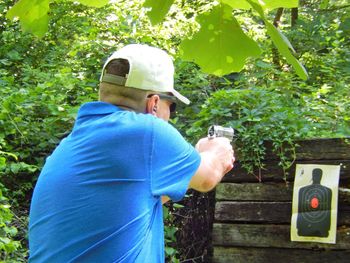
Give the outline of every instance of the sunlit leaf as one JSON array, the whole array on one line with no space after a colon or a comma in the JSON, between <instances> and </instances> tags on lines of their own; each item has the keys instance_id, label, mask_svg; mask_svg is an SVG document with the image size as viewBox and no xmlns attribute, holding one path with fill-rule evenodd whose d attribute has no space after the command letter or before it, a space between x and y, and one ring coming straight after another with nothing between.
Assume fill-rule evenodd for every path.
<instances>
[{"instance_id":1,"label":"sunlit leaf","mask_svg":"<svg viewBox=\"0 0 350 263\"><path fill-rule=\"evenodd\" d=\"M279 30L270 23L269 22L265 22L267 28L267 32L270 36L275 45L280 53L286 58L287 62L291 64L295 70L297 74L301 79L305 80L308 78L308 74L306 70L302 64L294 57L289 48L287 43L284 41L285 37L283 35L280 30Z\"/></svg>"},{"instance_id":2,"label":"sunlit leaf","mask_svg":"<svg viewBox=\"0 0 350 263\"><path fill-rule=\"evenodd\" d=\"M286 58L287 62L291 64L295 70L297 74L301 79L305 80L309 77L308 76L307 72L303 65L293 56L292 52L294 52L294 50L288 39L284 36L280 30L278 29L266 19L264 12L261 6L252 1L248 0L247 0L251 5L255 11L257 11L260 16L263 20L265 24L267 29L267 33L271 38L274 44L277 48L280 54L284 56Z\"/></svg>"},{"instance_id":3,"label":"sunlit leaf","mask_svg":"<svg viewBox=\"0 0 350 263\"><path fill-rule=\"evenodd\" d=\"M299 0L262 0L254 0L255 2L260 3L263 8L265 9L269 9L269 10L282 7L287 8L291 8L298 7L299 1ZM265 4L265 5L263 4L264 2Z\"/></svg>"},{"instance_id":4,"label":"sunlit leaf","mask_svg":"<svg viewBox=\"0 0 350 263\"><path fill-rule=\"evenodd\" d=\"M220 2L228 5L235 9L251 9L251 7L249 3L247 1L243 0L220 0Z\"/></svg>"},{"instance_id":5,"label":"sunlit leaf","mask_svg":"<svg viewBox=\"0 0 350 263\"><path fill-rule=\"evenodd\" d=\"M259 4L264 9L268 9L270 10L281 7L288 8L298 7L298 0L252 0L252 2ZM220 2L230 5L232 8L237 9L251 9L251 6L247 0L221 0Z\"/></svg>"},{"instance_id":6,"label":"sunlit leaf","mask_svg":"<svg viewBox=\"0 0 350 263\"><path fill-rule=\"evenodd\" d=\"M329 0L321 0L320 7L322 9L326 9L327 8L329 4Z\"/></svg>"},{"instance_id":7,"label":"sunlit leaf","mask_svg":"<svg viewBox=\"0 0 350 263\"><path fill-rule=\"evenodd\" d=\"M197 20L201 27L199 31L193 35L192 39L188 39L183 41L180 46L180 54L183 59L189 61L193 61L199 65L204 72L214 74L219 76L234 72L238 72L243 68L245 61L248 57L256 57L260 55L261 51L257 44L244 33L237 21L232 15L232 9L229 5L221 4L212 9L210 12L198 16Z\"/></svg>"},{"instance_id":8,"label":"sunlit leaf","mask_svg":"<svg viewBox=\"0 0 350 263\"><path fill-rule=\"evenodd\" d=\"M10 19L15 19L13 18L18 17L23 30L27 32L31 32L37 36L41 37L47 32L48 26L49 16L48 18L49 4L50 0L20 0L9 10L6 16Z\"/></svg>"},{"instance_id":9,"label":"sunlit leaf","mask_svg":"<svg viewBox=\"0 0 350 263\"><path fill-rule=\"evenodd\" d=\"M152 9L148 12L148 15L152 24L154 25L161 22L164 18L165 17L174 1L175 0L146 0L143 7L150 8Z\"/></svg>"},{"instance_id":10,"label":"sunlit leaf","mask_svg":"<svg viewBox=\"0 0 350 263\"><path fill-rule=\"evenodd\" d=\"M4 167L6 163L6 159L4 157L0 157L0 169Z\"/></svg>"},{"instance_id":11,"label":"sunlit leaf","mask_svg":"<svg viewBox=\"0 0 350 263\"><path fill-rule=\"evenodd\" d=\"M16 160L17 162L18 158L15 154L9 152L5 152L0 150L0 155L9 156ZM1 160L0 163L1 165Z\"/></svg>"},{"instance_id":12,"label":"sunlit leaf","mask_svg":"<svg viewBox=\"0 0 350 263\"><path fill-rule=\"evenodd\" d=\"M32 33L39 37L43 37L46 32L47 32L49 19L48 13L50 8L49 5L52 0L19 0L8 12L6 16L9 19L13 19L18 16L23 31ZM77 0L82 4L94 7L100 7L108 3L110 0Z\"/></svg>"},{"instance_id":13,"label":"sunlit leaf","mask_svg":"<svg viewBox=\"0 0 350 263\"><path fill-rule=\"evenodd\" d=\"M80 2L81 4L92 7L98 7L98 8L103 6L107 4L108 4L109 0L70 0L73 1Z\"/></svg>"}]
</instances>

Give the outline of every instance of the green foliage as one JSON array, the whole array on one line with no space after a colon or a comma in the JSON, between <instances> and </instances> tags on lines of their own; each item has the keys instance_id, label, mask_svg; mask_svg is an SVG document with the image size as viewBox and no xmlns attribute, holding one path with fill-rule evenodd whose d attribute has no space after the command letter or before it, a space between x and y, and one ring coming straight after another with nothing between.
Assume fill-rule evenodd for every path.
<instances>
[{"instance_id":1,"label":"green foliage","mask_svg":"<svg viewBox=\"0 0 350 263\"><path fill-rule=\"evenodd\" d=\"M163 20L165 16L169 11L170 8L174 1L175 0L165 0L161 1L155 0L146 0L143 6L146 8L151 8L151 9L148 13L148 15L152 24L154 25L159 23Z\"/></svg>"},{"instance_id":2,"label":"green foliage","mask_svg":"<svg viewBox=\"0 0 350 263\"><path fill-rule=\"evenodd\" d=\"M254 10L258 13L263 20L265 24L267 29L267 33L271 38L274 44L282 55L286 58L287 62L291 64L294 68L297 74L301 79L305 80L309 77L305 69L301 63L294 57L291 51L295 52L291 44L288 39L284 36L282 32L269 22L264 14L263 8L259 5L253 2L248 0L248 1L252 6Z\"/></svg>"},{"instance_id":3,"label":"green foliage","mask_svg":"<svg viewBox=\"0 0 350 263\"><path fill-rule=\"evenodd\" d=\"M289 39L296 43L296 50L301 55L301 59L307 67L310 74L308 81L304 82L292 78L287 74L288 66L282 61L282 72L269 63L274 58L267 52L265 47L264 61L258 60L240 74L226 76L217 80L221 89L212 93L200 111L196 111L195 121L188 133L190 137L195 138L206 133L207 127L212 124L217 124L231 126L235 128L238 134L235 146L238 153L237 159L252 173L254 167L263 168L262 160L268 150L274 151L280 158L282 168L287 168L293 160L294 140L315 137L341 137L350 135L349 109L350 105L349 42L346 38L348 13L339 10L338 15L333 13L316 14L317 8L314 14L309 10L299 18L297 27L293 30L287 31ZM272 149L265 149L264 141L273 141Z\"/></svg>"},{"instance_id":4,"label":"green foliage","mask_svg":"<svg viewBox=\"0 0 350 263\"><path fill-rule=\"evenodd\" d=\"M291 51L293 48L287 38L267 20L263 10L269 10L281 7L294 7L298 6L298 1L264 1L264 4L255 0L238 1L234 0L222 0L216 5L205 12L198 15L196 20L199 25L199 31L187 39L183 40L180 46L180 55L184 60L196 62L204 72L220 76L233 72L237 72L241 71L245 63L247 57L256 57L260 54L260 50L255 41L246 35L237 21L232 15L232 9L248 9L253 8L260 16L266 25L267 33L272 39L278 50L294 68L298 76L306 81L307 77L307 72L301 63L296 59ZM145 6L153 8L149 14L152 23L159 23L167 13L173 0L162 4L157 1L146 1Z\"/></svg>"},{"instance_id":5,"label":"green foliage","mask_svg":"<svg viewBox=\"0 0 350 263\"><path fill-rule=\"evenodd\" d=\"M7 18L12 19L16 17L20 18L21 26L25 32L31 32L36 35L40 37L44 36L48 29L50 4L51 0L19 0L9 11L7 14ZM94 7L101 7L107 4L109 0L77 0L77 2L81 2L82 4Z\"/></svg>"},{"instance_id":6,"label":"green foliage","mask_svg":"<svg viewBox=\"0 0 350 263\"><path fill-rule=\"evenodd\" d=\"M109 0L80 0L76 1L87 6L94 7L102 7L107 4L108 4Z\"/></svg>"},{"instance_id":7,"label":"green foliage","mask_svg":"<svg viewBox=\"0 0 350 263\"><path fill-rule=\"evenodd\" d=\"M249 38L242 30L236 19L232 15L232 9L227 5L222 4L216 6L209 12L201 14L197 18L197 22L201 25L200 30L193 35L191 39L183 40L180 46L181 58L188 61L193 61L199 65L204 72L221 76L228 73L240 71L243 67L248 56L249 57L257 57L261 52L256 42Z\"/></svg>"},{"instance_id":8,"label":"green foliage","mask_svg":"<svg viewBox=\"0 0 350 263\"><path fill-rule=\"evenodd\" d=\"M184 40L181 46L181 55L184 60L193 61L197 63L206 72L220 76L234 71L237 72L242 70L246 58L250 56L255 57L259 55L260 51L256 42L245 34L240 25L232 16L232 9L248 8L247 4L257 11L266 24L267 32L271 37L280 52L295 69L297 74L303 79L308 78L304 68L289 50L290 44L280 31L277 31L272 24L267 21L263 11L280 7L294 7L298 5L298 1L294 0L266 1L262 3L256 0L236 1L232 1L223 0L216 4L216 2L207 4L207 11L200 15L197 20L199 24L200 30L195 35ZM50 6L50 0L37 0L33 3L28 0L21 0L8 11L7 17L11 19L19 17L23 29L27 32L32 32L38 36L43 38L48 26L48 13ZM146 0L143 7L152 8L147 12L153 25L161 22L169 11L175 0L160 1L150 0ZM100 7L108 3L108 1L85 1L78 1L79 3ZM221 50L214 58L213 51ZM141 1L134 1L133 2L138 3Z\"/></svg>"},{"instance_id":9,"label":"green foliage","mask_svg":"<svg viewBox=\"0 0 350 263\"><path fill-rule=\"evenodd\" d=\"M163 206L163 217L165 225L164 228L165 237L164 235L165 243L165 254L167 261L168 262L177 263L181 262L179 260L179 253L177 249L175 248L176 246L176 232L178 231L178 227L175 225L174 220L175 219L173 215L172 214L174 210L174 208L181 208L182 206L175 204L168 204Z\"/></svg>"},{"instance_id":10,"label":"green foliage","mask_svg":"<svg viewBox=\"0 0 350 263\"><path fill-rule=\"evenodd\" d=\"M201 111L198 115L198 119L189 131L190 136L193 132L197 137L201 134L205 134L206 128L213 124L219 124L234 127L237 138L235 142L235 148L239 155L236 157L249 172L253 172L253 167L258 167L263 168L261 161L264 157L266 151L264 142L269 141L273 141L273 150L278 154L281 147L285 147L287 142L290 148L295 138L299 138L305 136L307 129L307 122L298 116L303 115L303 105L288 94L280 94L264 89L261 86L247 89L235 89L221 90L214 92L204 105ZM280 164L288 166L285 162Z\"/></svg>"},{"instance_id":11,"label":"green foliage","mask_svg":"<svg viewBox=\"0 0 350 263\"><path fill-rule=\"evenodd\" d=\"M12 19L16 17L20 17L21 25L24 31L33 33L39 36L43 36L47 32L49 19L48 13L49 9L49 5L50 1L48 0L21 0L17 2L13 8L11 8L7 15L8 19ZM32 12L28 12L29 9Z\"/></svg>"},{"instance_id":12,"label":"green foliage","mask_svg":"<svg viewBox=\"0 0 350 263\"><path fill-rule=\"evenodd\" d=\"M13 212L11 211L11 207L7 198L3 195L3 191L7 189L5 189L4 185L0 184L0 258L5 260L9 258L20 246L20 242L14 240L14 235L15 237L18 231L16 227L12 226L12 220L14 216ZM6 164L6 158L3 156L13 156L13 154L0 151L0 171L3 170Z\"/></svg>"},{"instance_id":13,"label":"green foliage","mask_svg":"<svg viewBox=\"0 0 350 263\"><path fill-rule=\"evenodd\" d=\"M175 85L180 92L191 99L192 104L188 106L181 105L172 123L194 143L207 134L207 127L212 124L229 125L237 130L236 150L239 154L236 158L252 171L253 166L263 168L262 160L268 150L275 151L281 157L281 166L286 168L293 160L288 157L293 155L294 140L313 137L341 137L350 135L350 62L350 44L348 36L350 32L350 20L348 8L337 9L338 1L322 1L325 9L319 10L320 1L308 2L307 6L299 9L299 20L294 28L290 27L288 10L284 14L279 28L290 40L300 61L304 64L309 74L308 81L302 81L290 74L290 60L280 57L278 65L273 63L274 57L271 48L273 44L290 53L291 44L273 28L267 37L261 20L268 25L274 14L271 10L281 1L264 1L267 5L262 14L254 16L249 1L224 0L219 7L205 1L174 1L162 23L152 26L140 1L120 1L98 8L88 8L76 2L62 0L50 3L50 19L47 33L40 39L21 31L18 22L6 20L5 16L15 0L0 0L0 161L1 193L8 198L1 197L0 233L9 246L1 251L1 258L5 258L7 262L25 262L27 257L26 232L28 208L32 190L45 158L59 142L71 130L77 110L81 103L97 99L97 90L100 68L109 54L124 44L141 42L164 48L174 57L176 69ZM179 55L180 46L194 57L201 51L201 58L216 58L209 61L221 63L221 68L235 56L241 57L241 61L245 61L245 68L240 72L217 77L205 73L195 64L184 61ZM164 210L165 222L166 255L169 261L185 260L191 256L175 236L189 236L180 233L183 226L177 224L173 205ZM247 39L241 45L258 42L262 55L258 58L251 58L239 47L234 50L213 47L204 40L213 37L225 41L234 37L233 32L237 32ZM235 17L228 18L228 6L249 11L235 10ZM214 34L211 24L227 34L227 38ZM215 54L225 55L227 51L230 55L222 62ZM272 140L271 149L264 149L265 140ZM187 46L190 35L197 45L193 47ZM220 18L226 20L227 26L219 23ZM296 1L282 1L293 6ZM191 214L186 214L187 223L191 220ZM46 2L32 1L33 5ZM153 5L160 1L147 1ZM26 14L35 17L38 13Z\"/></svg>"},{"instance_id":14,"label":"green foliage","mask_svg":"<svg viewBox=\"0 0 350 263\"><path fill-rule=\"evenodd\" d=\"M293 7L297 7L299 3L298 2L300 1L296 0L287 0L283 1L269 0L264 0L264 5L260 6L263 8L269 10L281 7L291 8ZM220 0L223 2L228 4L233 7L231 8L244 9L251 9L251 3L258 4L259 4L259 0L251 0L253 1L247 0Z\"/></svg>"}]
</instances>

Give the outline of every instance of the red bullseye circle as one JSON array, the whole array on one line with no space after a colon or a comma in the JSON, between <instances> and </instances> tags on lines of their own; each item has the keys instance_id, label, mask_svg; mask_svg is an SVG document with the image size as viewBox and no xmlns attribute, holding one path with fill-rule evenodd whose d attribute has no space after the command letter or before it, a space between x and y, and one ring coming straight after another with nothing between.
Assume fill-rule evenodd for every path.
<instances>
[{"instance_id":1,"label":"red bullseye circle","mask_svg":"<svg viewBox=\"0 0 350 263\"><path fill-rule=\"evenodd\" d=\"M312 197L310 204L313 209L315 209L319 206L319 202L318 198L314 197L313 199Z\"/></svg>"}]
</instances>

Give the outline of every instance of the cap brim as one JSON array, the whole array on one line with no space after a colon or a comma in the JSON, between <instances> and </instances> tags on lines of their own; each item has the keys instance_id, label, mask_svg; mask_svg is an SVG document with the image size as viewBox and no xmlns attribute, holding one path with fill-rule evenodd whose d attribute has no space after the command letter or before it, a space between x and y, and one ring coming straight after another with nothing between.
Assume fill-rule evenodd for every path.
<instances>
[{"instance_id":1,"label":"cap brim","mask_svg":"<svg viewBox=\"0 0 350 263\"><path fill-rule=\"evenodd\" d=\"M190 100L184 96L180 94L180 93L175 90L173 90L172 93L176 98L182 102L187 105L190 104Z\"/></svg>"}]
</instances>

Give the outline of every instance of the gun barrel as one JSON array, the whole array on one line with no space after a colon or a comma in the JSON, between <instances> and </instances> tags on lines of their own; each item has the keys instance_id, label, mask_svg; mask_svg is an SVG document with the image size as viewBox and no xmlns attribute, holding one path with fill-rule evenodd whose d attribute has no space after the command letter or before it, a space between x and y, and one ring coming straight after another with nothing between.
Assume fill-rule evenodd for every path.
<instances>
[{"instance_id":1,"label":"gun barrel","mask_svg":"<svg viewBox=\"0 0 350 263\"><path fill-rule=\"evenodd\" d=\"M234 136L234 129L231 127L224 127L217 125L213 125L209 127L208 132L208 138L211 139L217 137L225 137L232 141Z\"/></svg>"}]
</instances>

